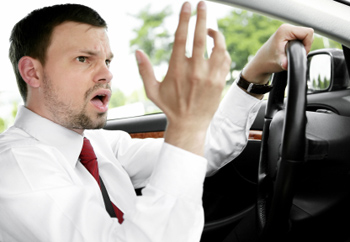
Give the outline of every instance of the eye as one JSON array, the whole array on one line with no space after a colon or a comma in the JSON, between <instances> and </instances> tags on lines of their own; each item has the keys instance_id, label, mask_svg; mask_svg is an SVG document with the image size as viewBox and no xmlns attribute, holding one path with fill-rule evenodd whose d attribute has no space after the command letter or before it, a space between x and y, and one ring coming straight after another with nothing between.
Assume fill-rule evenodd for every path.
<instances>
[{"instance_id":1,"label":"eye","mask_svg":"<svg viewBox=\"0 0 350 242\"><path fill-rule=\"evenodd\" d=\"M87 61L87 57L81 56L80 56L76 58L76 60L82 63L86 63Z\"/></svg>"},{"instance_id":2,"label":"eye","mask_svg":"<svg viewBox=\"0 0 350 242\"><path fill-rule=\"evenodd\" d=\"M111 61L112 60L106 60L105 62L107 67L110 67Z\"/></svg>"}]
</instances>

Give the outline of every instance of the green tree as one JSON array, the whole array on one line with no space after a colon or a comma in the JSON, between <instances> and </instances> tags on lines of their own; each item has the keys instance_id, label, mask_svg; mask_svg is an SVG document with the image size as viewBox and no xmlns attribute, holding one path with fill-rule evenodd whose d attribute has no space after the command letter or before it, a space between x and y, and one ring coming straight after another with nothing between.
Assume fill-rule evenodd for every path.
<instances>
[{"instance_id":1,"label":"green tree","mask_svg":"<svg viewBox=\"0 0 350 242\"><path fill-rule=\"evenodd\" d=\"M311 51L324 48L335 48L342 49L342 48L341 44L337 42L322 36L318 35L314 35L314 40L311 49Z\"/></svg>"},{"instance_id":2,"label":"green tree","mask_svg":"<svg viewBox=\"0 0 350 242\"><path fill-rule=\"evenodd\" d=\"M0 117L0 133L4 132L13 122L16 116L18 109L18 101L17 103L16 101L12 103L12 108L11 115L9 117L3 118Z\"/></svg>"},{"instance_id":3,"label":"green tree","mask_svg":"<svg viewBox=\"0 0 350 242\"><path fill-rule=\"evenodd\" d=\"M222 31L225 37L228 51L231 55L232 63L231 71L236 70L241 70L249 60L268 39L278 28L283 23L281 21L240 9L235 9L230 14L223 18L218 20L218 24L220 31ZM319 35L315 35L313 44L311 50L326 48L341 48L340 44L332 40L326 38Z\"/></svg>"},{"instance_id":4,"label":"green tree","mask_svg":"<svg viewBox=\"0 0 350 242\"><path fill-rule=\"evenodd\" d=\"M141 87L135 90L128 96L127 95L126 102L128 104L133 103L141 101L143 101L147 100L147 98L144 87Z\"/></svg>"},{"instance_id":5,"label":"green tree","mask_svg":"<svg viewBox=\"0 0 350 242\"><path fill-rule=\"evenodd\" d=\"M226 40L227 48L232 60L232 65L231 70L241 70L249 60L249 57L254 56L258 50L276 30L283 22L244 10L235 9L227 16L218 20L218 25L220 30L224 35Z\"/></svg>"},{"instance_id":6,"label":"green tree","mask_svg":"<svg viewBox=\"0 0 350 242\"><path fill-rule=\"evenodd\" d=\"M0 133L2 133L6 128L5 120L4 119L0 117Z\"/></svg>"},{"instance_id":7,"label":"green tree","mask_svg":"<svg viewBox=\"0 0 350 242\"><path fill-rule=\"evenodd\" d=\"M147 54L154 65L159 65L164 61L168 61L170 58L172 47L172 38L168 31L164 25L164 21L168 16L172 14L170 7L165 8L159 12L151 13L150 10L150 4L148 7L141 11L134 17L142 21L142 23L140 27L133 30L136 35L134 39L130 40L130 46L133 52L136 49L141 49Z\"/></svg>"},{"instance_id":8,"label":"green tree","mask_svg":"<svg viewBox=\"0 0 350 242\"><path fill-rule=\"evenodd\" d=\"M110 100L109 104L109 108L113 108L125 105L126 101L126 97L124 93L119 89L115 89L114 91L113 89L113 93Z\"/></svg>"},{"instance_id":9,"label":"green tree","mask_svg":"<svg viewBox=\"0 0 350 242\"><path fill-rule=\"evenodd\" d=\"M18 103L16 102L13 103L12 114L11 112L13 119L16 117L18 109Z\"/></svg>"}]
</instances>

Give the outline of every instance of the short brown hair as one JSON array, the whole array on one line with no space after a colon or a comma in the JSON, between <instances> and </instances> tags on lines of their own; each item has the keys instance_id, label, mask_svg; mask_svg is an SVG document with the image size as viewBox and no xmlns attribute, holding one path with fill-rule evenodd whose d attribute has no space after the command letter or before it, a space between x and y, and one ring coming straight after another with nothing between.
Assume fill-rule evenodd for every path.
<instances>
[{"instance_id":1,"label":"short brown hair","mask_svg":"<svg viewBox=\"0 0 350 242\"><path fill-rule=\"evenodd\" d=\"M19 90L24 102L26 102L27 94L27 85L20 74L18 67L19 60L24 56L29 56L38 59L45 66L46 54L47 48L49 47L51 40L52 33L55 27L65 22L69 21L88 24L97 27L102 27L107 28L107 24L96 11L86 6L77 4L64 4L62 5L56 5L35 10L29 14L15 25L10 36L10 42L9 57L14 70Z\"/></svg>"}]
</instances>

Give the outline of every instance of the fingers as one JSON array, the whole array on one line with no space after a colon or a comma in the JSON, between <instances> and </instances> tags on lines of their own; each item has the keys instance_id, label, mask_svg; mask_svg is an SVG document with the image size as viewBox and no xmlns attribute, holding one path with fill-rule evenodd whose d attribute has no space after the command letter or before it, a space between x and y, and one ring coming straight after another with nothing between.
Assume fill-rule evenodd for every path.
<instances>
[{"instance_id":1,"label":"fingers","mask_svg":"<svg viewBox=\"0 0 350 242\"><path fill-rule=\"evenodd\" d=\"M206 4L202 1L198 3L197 8L197 20L195 30L193 46L193 50L192 57L197 58L203 58L205 52L206 46L206 37L207 33L206 24Z\"/></svg>"},{"instance_id":2,"label":"fingers","mask_svg":"<svg viewBox=\"0 0 350 242\"><path fill-rule=\"evenodd\" d=\"M210 59L214 59L216 60L222 54L225 52L226 52L226 46L225 39L222 33L219 32L211 29L208 29L208 34L212 39L213 37L214 45L213 51L210 57Z\"/></svg>"},{"instance_id":3,"label":"fingers","mask_svg":"<svg viewBox=\"0 0 350 242\"><path fill-rule=\"evenodd\" d=\"M225 39L222 33L219 32L211 29L208 29L208 35L213 38L214 43L214 47L211 55L209 60L210 60L212 67L217 68L221 68L219 69L223 70L225 77L230 69L231 59L229 54L226 49L226 46Z\"/></svg>"},{"instance_id":4,"label":"fingers","mask_svg":"<svg viewBox=\"0 0 350 242\"><path fill-rule=\"evenodd\" d=\"M179 23L175 34L175 38L173 52L172 56L171 61L180 60L184 57L186 50L186 44L188 28L188 24L191 16L191 8L189 3L185 2L181 10ZM203 58L205 52L206 44L206 4L202 1L197 4L197 19L194 36L193 48L192 57L199 58Z\"/></svg>"},{"instance_id":5,"label":"fingers","mask_svg":"<svg viewBox=\"0 0 350 242\"><path fill-rule=\"evenodd\" d=\"M305 47L307 53L311 50L311 46L313 42L313 33L314 33L313 29L309 28L299 27L295 27L295 29L293 32L296 38L302 41Z\"/></svg>"},{"instance_id":6,"label":"fingers","mask_svg":"<svg viewBox=\"0 0 350 242\"><path fill-rule=\"evenodd\" d=\"M171 61L181 60L185 57L186 51L186 44L188 28L188 24L191 16L191 7L190 3L186 2L185 2L182 7L180 14L179 24L175 33L175 37L173 51L171 58Z\"/></svg>"},{"instance_id":7,"label":"fingers","mask_svg":"<svg viewBox=\"0 0 350 242\"><path fill-rule=\"evenodd\" d=\"M272 37L272 42L269 43L273 46L277 46L278 49L280 54L279 61L280 66L283 70L287 70L288 66L287 55L286 57L285 50L285 45L286 45L288 41L294 40L298 40L302 41L303 44L307 53L311 50L311 46L313 41L313 29L304 27L290 25L288 24L282 24L276 32ZM271 48L268 49L271 51Z\"/></svg>"},{"instance_id":8,"label":"fingers","mask_svg":"<svg viewBox=\"0 0 350 242\"><path fill-rule=\"evenodd\" d=\"M312 28L309 28L296 26L285 24L284 24L279 28L282 29L282 33L281 34L285 35L286 41L298 39L298 40L302 41L305 47L305 49L307 53L310 51L313 40L313 34L314 32Z\"/></svg>"},{"instance_id":9,"label":"fingers","mask_svg":"<svg viewBox=\"0 0 350 242\"><path fill-rule=\"evenodd\" d=\"M159 82L156 80L152 66L146 54L139 50L138 49L135 53L135 55L137 60L139 72L142 78L147 96L148 96L148 98L155 102L157 94L157 92L159 88Z\"/></svg>"}]
</instances>

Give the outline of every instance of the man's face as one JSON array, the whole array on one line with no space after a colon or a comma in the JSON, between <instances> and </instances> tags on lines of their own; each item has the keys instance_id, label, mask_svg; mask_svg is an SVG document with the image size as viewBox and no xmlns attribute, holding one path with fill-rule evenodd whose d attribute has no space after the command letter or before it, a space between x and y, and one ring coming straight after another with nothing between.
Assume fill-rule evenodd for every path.
<instances>
[{"instance_id":1,"label":"man's face","mask_svg":"<svg viewBox=\"0 0 350 242\"><path fill-rule=\"evenodd\" d=\"M111 95L110 84L112 76L109 70L109 64L112 58L108 37L104 28L99 28L84 24L72 22L66 22L56 27L53 32L50 45L47 50L46 61L43 71L44 72L42 89L43 103L47 118L65 127L81 133L83 129L91 129L102 128L106 122L108 103Z\"/></svg>"}]
</instances>

